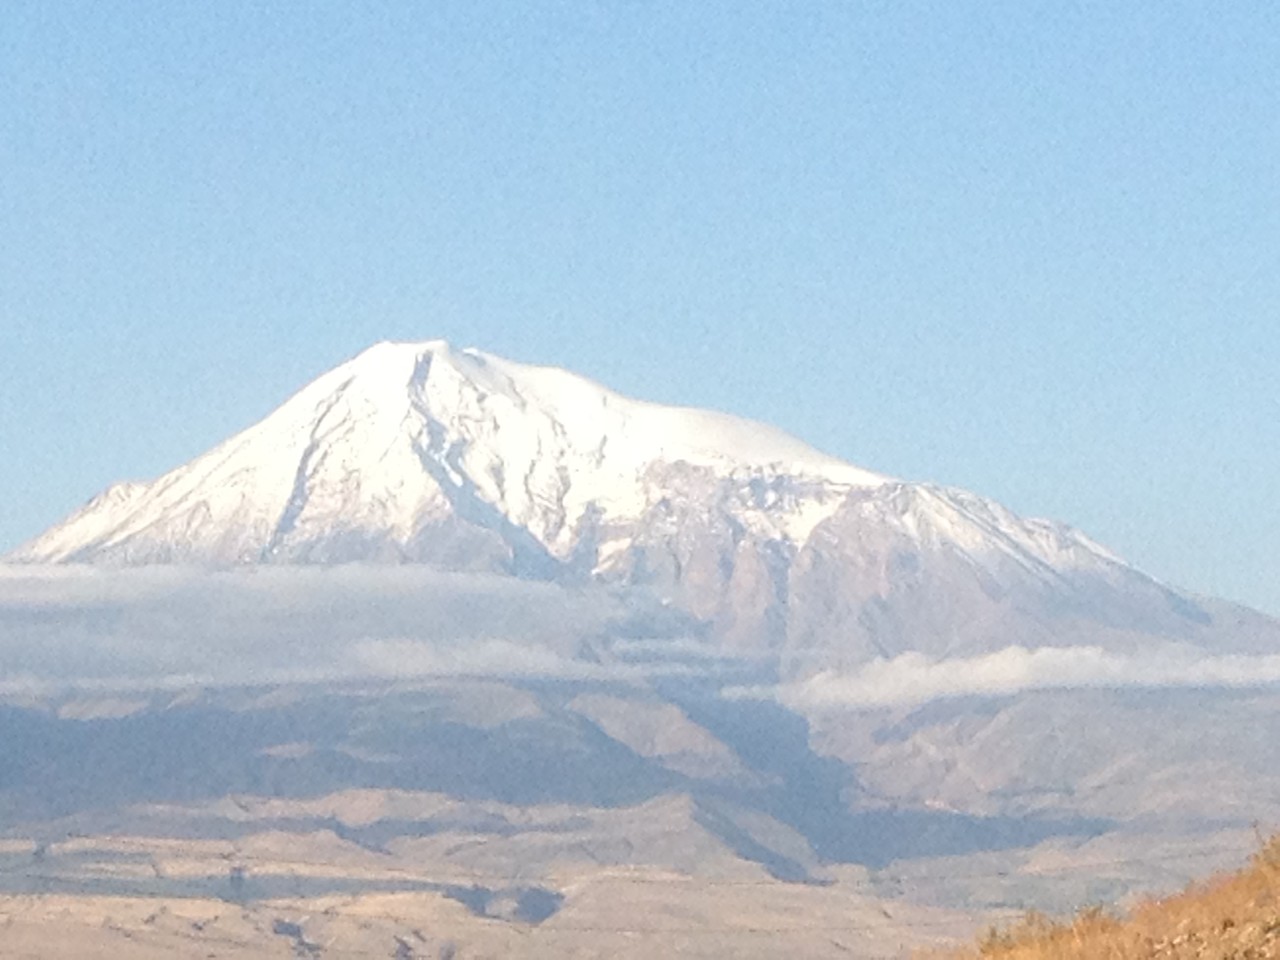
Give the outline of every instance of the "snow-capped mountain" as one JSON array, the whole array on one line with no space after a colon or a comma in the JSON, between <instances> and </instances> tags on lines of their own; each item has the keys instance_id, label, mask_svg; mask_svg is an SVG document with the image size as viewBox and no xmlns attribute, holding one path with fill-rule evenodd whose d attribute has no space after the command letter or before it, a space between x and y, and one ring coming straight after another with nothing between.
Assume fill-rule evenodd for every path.
<instances>
[{"instance_id":1,"label":"snow-capped mountain","mask_svg":"<svg viewBox=\"0 0 1280 960\"><path fill-rule=\"evenodd\" d=\"M1186 632L1209 616L1069 526L1024 518L971 493L893 480L828 456L773 428L720 413L656 405L630 399L564 370L529 366L435 342L379 344L317 379L256 425L155 481L115 485L59 525L12 553L8 561L218 565L268 563L407 562L560 580L588 579L646 587L707 624L722 643L794 653L837 643L857 658L907 649L968 649L992 643L991 630L1028 632L1052 642L1059 625L1082 617L1118 631Z\"/></svg>"},{"instance_id":2,"label":"snow-capped mountain","mask_svg":"<svg viewBox=\"0 0 1280 960\"><path fill-rule=\"evenodd\" d=\"M676 464L749 486L754 505L743 503L743 520L771 535L800 539L845 490L883 483L885 479L824 455L775 429L718 413L666 407L630 400L566 371L522 365L441 342L378 345L316 380L255 426L152 483L115 485L65 522L16 552L17 559L42 561L243 563L372 560L439 561L451 528L465 528L487 539L518 568L522 561L567 562L590 532L596 567L619 549L611 528L641 517L666 496L662 474Z\"/></svg>"}]
</instances>

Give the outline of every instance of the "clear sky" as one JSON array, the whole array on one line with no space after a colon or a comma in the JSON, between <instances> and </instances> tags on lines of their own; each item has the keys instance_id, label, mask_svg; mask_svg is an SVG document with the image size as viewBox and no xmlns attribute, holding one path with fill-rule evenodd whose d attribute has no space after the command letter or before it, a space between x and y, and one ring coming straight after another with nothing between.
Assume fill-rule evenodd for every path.
<instances>
[{"instance_id":1,"label":"clear sky","mask_svg":"<svg viewBox=\"0 0 1280 960\"><path fill-rule=\"evenodd\" d=\"M114 480L157 476L256 420L305 382L377 340L445 338L520 360L565 366L639 397L722 409L773 422L868 469L975 489L1025 513L1069 520L1164 580L1280 612L1280 5L1268 2L749 2L524 2L338 3L7 0L0 32L0 551L34 535Z\"/></svg>"}]
</instances>

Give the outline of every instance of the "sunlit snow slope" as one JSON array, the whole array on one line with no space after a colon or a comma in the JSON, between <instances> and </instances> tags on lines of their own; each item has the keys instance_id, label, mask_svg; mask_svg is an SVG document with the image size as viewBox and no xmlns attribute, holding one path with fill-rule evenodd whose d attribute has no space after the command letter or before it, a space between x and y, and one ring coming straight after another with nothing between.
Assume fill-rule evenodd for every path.
<instances>
[{"instance_id":1,"label":"sunlit snow slope","mask_svg":"<svg viewBox=\"0 0 1280 960\"><path fill-rule=\"evenodd\" d=\"M534 540L553 558L566 559L579 543L584 518L611 523L637 519L664 495L653 475L668 464L688 464L721 476L772 482L787 477L819 487L827 495L885 479L828 457L776 429L723 414L632 401L567 371L523 365L437 341L419 344L381 343L318 379L261 422L200 457L151 483L115 485L59 526L18 550L13 559L36 561L198 562L213 563L363 559L436 559L424 538L458 522ZM819 515L808 503L788 502L769 512L779 533L802 537Z\"/></svg>"},{"instance_id":2,"label":"sunlit snow slope","mask_svg":"<svg viewBox=\"0 0 1280 960\"><path fill-rule=\"evenodd\" d=\"M156 481L113 486L73 516L7 557L8 561L214 565L270 563L403 562L561 580L595 580L645 587L710 626L723 640L742 647L805 650L838 641L861 658L907 649L980 650L1013 633L1050 643L1079 618L1123 636L1153 630L1180 637L1207 616L1194 603L1156 583L1069 526L1018 517L997 504L966 492L893 480L829 457L773 428L720 413L656 405L626 398L564 370L529 366L434 342L379 344L311 383L261 422Z\"/></svg>"}]
</instances>

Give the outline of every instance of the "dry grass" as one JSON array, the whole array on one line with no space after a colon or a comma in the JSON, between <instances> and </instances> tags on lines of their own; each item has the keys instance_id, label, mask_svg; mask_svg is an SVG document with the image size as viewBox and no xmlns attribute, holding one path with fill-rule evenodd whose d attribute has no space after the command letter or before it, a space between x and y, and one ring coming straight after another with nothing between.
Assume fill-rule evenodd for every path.
<instances>
[{"instance_id":1,"label":"dry grass","mask_svg":"<svg viewBox=\"0 0 1280 960\"><path fill-rule=\"evenodd\" d=\"M1275 960L1280 957L1280 834L1263 844L1247 866L1236 873L1215 877L1168 898L1141 903L1125 916L1112 915L1100 908L1087 909L1070 920L1058 921L1033 913L1011 929L992 929L970 948L941 955L952 960L1149 960Z\"/></svg>"}]
</instances>

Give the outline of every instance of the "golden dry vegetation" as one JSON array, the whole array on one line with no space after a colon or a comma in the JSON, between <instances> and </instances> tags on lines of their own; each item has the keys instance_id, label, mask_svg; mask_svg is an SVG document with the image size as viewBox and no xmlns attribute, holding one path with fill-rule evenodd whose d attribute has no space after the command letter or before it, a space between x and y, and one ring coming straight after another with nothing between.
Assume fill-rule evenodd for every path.
<instances>
[{"instance_id":1,"label":"golden dry vegetation","mask_svg":"<svg viewBox=\"0 0 1280 960\"><path fill-rule=\"evenodd\" d=\"M1056 921L1034 912L1010 929L992 929L972 947L940 955L948 960L1178 960L1277 960L1280 956L1280 834L1262 845L1245 869L1194 885L1176 896L1142 902L1120 917L1099 908L1086 909L1070 920Z\"/></svg>"}]
</instances>

